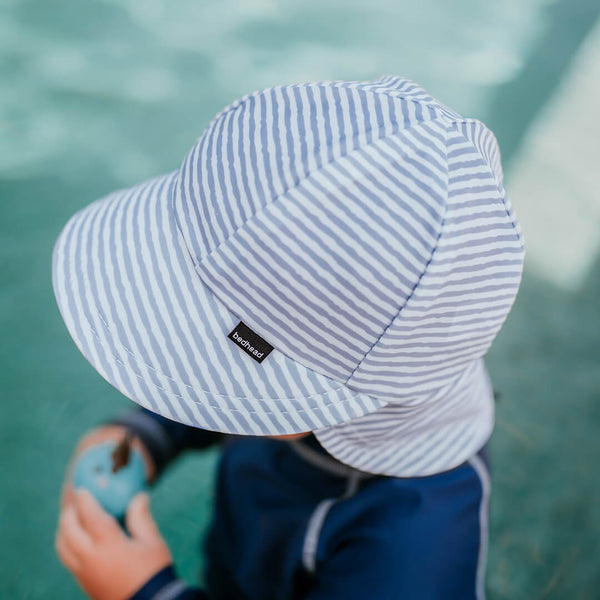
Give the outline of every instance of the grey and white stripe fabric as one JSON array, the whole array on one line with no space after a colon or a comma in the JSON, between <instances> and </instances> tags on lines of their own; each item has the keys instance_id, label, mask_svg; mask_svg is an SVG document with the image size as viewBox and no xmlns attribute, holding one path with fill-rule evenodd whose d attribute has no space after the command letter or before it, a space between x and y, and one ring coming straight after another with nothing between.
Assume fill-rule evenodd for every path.
<instances>
[{"instance_id":1,"label":"grey and white stripe fabric","mask_svg":"<svg viewBox=\"0 0 600 600\"><path fill-rule=\"evenodd\" d=\"M361 470L396 476L423 475L446 470L466 460L484 444L493 427L493 399L482 359L510 310L520 282L524 252L520 231L503 186L498 147L492 134L481 122L460 117L408 80L388 76L373 82L321 82L271 88L242 97L214 118L177 171L93 203L71 218L55 246L53 280L59 307L71 334L84 355L111 384L140 404L173 420L218 431L255 435L288 434L311 430L333 456ZM256 362L227 337L240 320L275 349L262 363Z\"/></svg>"}]
</instances>

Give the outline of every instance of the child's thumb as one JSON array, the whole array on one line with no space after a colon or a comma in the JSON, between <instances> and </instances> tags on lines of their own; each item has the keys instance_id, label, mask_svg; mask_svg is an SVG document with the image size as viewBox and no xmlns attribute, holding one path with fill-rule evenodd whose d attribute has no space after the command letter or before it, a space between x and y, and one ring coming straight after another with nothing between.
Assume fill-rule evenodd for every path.
<instances>
[{"instance_id":1,"label":"child's thumb","mask_svg":"<svg viewBox=\"0 0 600 600\"><path fill-rule=\"evenodd\" d=\"M129 505L126 515L126 527L132 537L135 538L148 541L153 541L157 539L163 539L150 511L149 502L149 495L145 492L141 492L135 496Z\"/></svg>"}]
</instances>

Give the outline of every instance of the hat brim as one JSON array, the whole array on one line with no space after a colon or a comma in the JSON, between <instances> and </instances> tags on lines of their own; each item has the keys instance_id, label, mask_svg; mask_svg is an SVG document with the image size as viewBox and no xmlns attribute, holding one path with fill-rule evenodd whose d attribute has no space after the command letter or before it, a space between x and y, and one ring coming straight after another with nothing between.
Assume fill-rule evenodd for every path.
<instances>
[{"instance_id":1,"label":"hat brim","mask_svg":"<svg viewBox=\"0 0 600 600\"><path fill-rule=\"evenodd\" d=\"M66 325L77 346L92 365L109 383L135 402L170 419L194 426L227 433L257 435L282 435L316 430L357 418L381 408L385 403L370 396L354 392L342 384L305 367L274 349L262 363L256 362L227 337L240 320L216 298L194 270L194 263L184 243L173 212L172 197L178 171L125 190L121 190L91 204L72 217L57 240L53 256L53 284L58 305Z\"/></svg>"}]
</instances>

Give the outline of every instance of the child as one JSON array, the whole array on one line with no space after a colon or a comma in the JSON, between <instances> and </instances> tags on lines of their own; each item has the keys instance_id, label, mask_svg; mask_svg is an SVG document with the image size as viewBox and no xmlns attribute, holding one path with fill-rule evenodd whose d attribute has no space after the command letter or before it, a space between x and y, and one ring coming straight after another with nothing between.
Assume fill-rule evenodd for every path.
<instances>
[{"instance_id":1,"label":"child","mask_svg":"<svg viewBox=\"0 0 600 600\"><path fill-rule=\"evenodd\" d=\"M168 550L141 494L129 505L128 538L87 492L74 492L67 483L56 544L58 555L90 596L100 600L209 598L213 600L483 599L490 480L484 448L493 428L493 393L482 359L512 306L522 274L523 248L519 229L504 190L497 142L485 125L449 110L409 80L386 77L373 82L327 82L278 87L247 95L216 116L177 171L92 203L69 220L55 247L52 279L60 311L78 347L104 378L143 408L117 417L85 438L77 451L131 429L146 458L148 477L152 482L182 450L222 444L214 517L206 539L206 591L189 588L177 578Z\"/></svg>"}]
</instances>

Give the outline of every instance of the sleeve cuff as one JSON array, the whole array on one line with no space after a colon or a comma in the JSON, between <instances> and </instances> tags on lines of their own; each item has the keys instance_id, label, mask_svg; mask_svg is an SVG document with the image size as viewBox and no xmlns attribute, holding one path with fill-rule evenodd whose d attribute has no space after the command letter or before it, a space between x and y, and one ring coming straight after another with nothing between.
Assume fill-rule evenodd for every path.
<instances>
[{"instance_id":1,"label":"sleeve cuff","mask_svg":"<svg viewBox=\"0 0 600 600\"><path fill-rule=\"evenodd\" d=\"M163 590L167 593L173 588L174 584L181 584L185 585L182 581L178 580L173 565L168 565L151 577L129 600L151 600L159 598L163 600L177 597L170 594L163 597ZM160 596L157 595L161 592Z\"/></svg>"},{"instance_id":2,"label":"sleeve cuff","mask_svg":"<svg viewBox=\"0 0 600 600\"><path fill-rule=\"evenodd\" d=\"M189 588L183 580L178 579L173 565L169 565L158 572L139 589L129 600L208 600L204 592L196 588Z\"/></svg>"}]
</instances>

